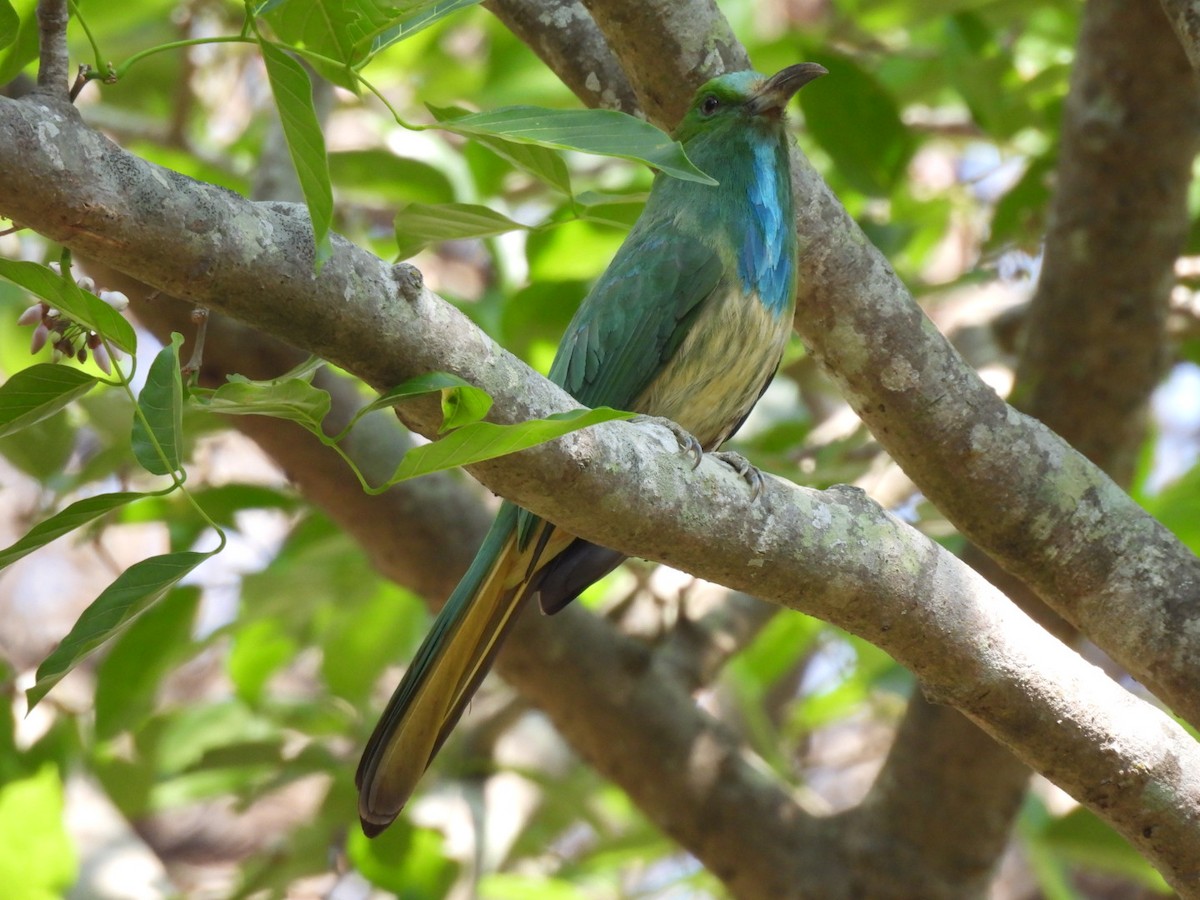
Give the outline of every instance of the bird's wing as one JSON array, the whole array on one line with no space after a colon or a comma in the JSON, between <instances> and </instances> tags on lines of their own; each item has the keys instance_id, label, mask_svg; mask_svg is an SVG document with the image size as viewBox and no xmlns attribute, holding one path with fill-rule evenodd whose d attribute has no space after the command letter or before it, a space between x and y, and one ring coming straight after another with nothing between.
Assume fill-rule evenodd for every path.
<instances>
[{"instance_id":1,"label":"bird's wing","mask_svg":"<svg viewBox=\"0 0 1200 900\"><path fill-rule=\"evenodd\" d=\"M607 405L628 410L680 345L706 298L713 294L727 269L715 248L664 223L657 228L651 225L630 236L590 292L567 329L549 376L587 407Z\"/></svg>"}]
</instances>

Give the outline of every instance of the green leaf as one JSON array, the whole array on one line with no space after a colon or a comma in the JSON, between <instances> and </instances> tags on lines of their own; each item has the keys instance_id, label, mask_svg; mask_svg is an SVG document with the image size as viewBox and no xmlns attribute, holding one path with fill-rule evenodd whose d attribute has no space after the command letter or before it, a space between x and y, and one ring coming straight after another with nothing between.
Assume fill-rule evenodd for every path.
<instances>
[{"instance_id":1,"label":"green leaf","mask_svg":"<svg viewBox=\"0 0 1200 900\"><path fill-rule=\"evenodd\" d=\"M448 858L443 845L444 839L439 831L414 826L402 818L377 838L368 839L357 830L351 831L346 842L346 852L358 872L374 885L403 898L434 897L446 896L458 873L459 866Z\"/></svg>"},{"instance_id":2,"label":"green leaf","mask_svg":"<svg viewBox=\"0 0 1200 900\"><path fill-rule=\"evenodd\" d=\"M369 0L318 0L314 2L289 2L285 0L269 0L258 5L254 14L265 18L278 38L288 44L308 50L332 61L328 65L314 60L311 64L325 77L334 83L352 91L358 91L358 84L352 67L366 58L355 53L349 27L350 22L361 14L371 15L377 4Z\"/></svg>"},{"instance_id":3,"label":"green leaf","mask_svg":"<svg viewBox=\"0 0 1200 900\"><path fill-rule=\"evenodd\" d=\"M0 0L0 50L4 49L15 43L20 25L19 17L9 0Z\"/></svg>"},{"instance_id":4,"label":"green leaf","mask_svg":"<svg viewBox=\"0 0 1200 900\"><path fill-rule=\"evenodd\" d=\"M838 174L858 190L871 195L887 195L902 176L915 145L913 137L900 118L897 103L880 82L845 55L809 54L812 60L825 66L831 74L812 89L800 92L800 103L804 112L807 131L830 154Z\"/></svg>"},{"instance_id":5,"label":"green leaf","mask_svg":"<svg viewBox=\"0 0 1200 900\"><path fill-rule=\"evenodd\" d=\"M443 433L481 421L491 409L493 402L491 397L485 391L468 384L443 390L441 401L443 421L439 431Z\"/></svg>"},{"instance_id":6,"label":"green leaf","mask_svg":"<svg viewBox=\"0 0 1200 900\"><path fill-rule=\"evenodd\" d=\"M295 657L299 649L295 638L284 631L278 619L266 618L241 626L236 633L233 644L227 658L226 667L238 696L249 704L257 704L261 701L265 687L271 675Z\"/></svg>"},{"instance_id":7,"label":"green leaf","mask_svg":"<svg viewBox=\"0 0 1200 900\"><path fill-rule=\"evenodd\" d=\"M15 12L19 21L19 26L0 50L0 84L8 84L30 63L37 59L38 51L38 31L35 10L37 0L18 0L14 3L9 0L5 0Z\"/></svg>"},{"instance_id":8,"label":"green leaf","mask_svg":"<svg viewBox=\"0 0 1200 900\"><path fill-rule=\"evenodd\" d=\"M478 133L472 138L514 166L545 182L568 196L572 194L570 175L563 159L558 151L534 144L519 143ZM470 114L468 110L456 107L438 107L427 103L427 107L439 122L452 121Z\"/></svg>"},{"instance_id":9,"label":"green leaf","mask_svg":"<svg viewBox=\"0 0 1200 900\"><path fill-rule=\"evenodd\" d=\"M428 245L447 240L487 237L527 227L484 206L472 204L432 204L413 203L401 208L394 218L398 257L402 259L411 256Z\"/></svg>"},{"instance_id":10,"label":"green leaf","mask_svg":"<svg viewBox=\"0 0 1200 900\"><path fill-rule=\"evenodd\" d=\"M296 422L311 432L321 434L321 423L330 410L331 402L329 394L324 390L314 387L305 378L292 378L281 381L250 381L232 375L230 381L210 393L194 392L193 397L202 406L210 411L230 415L265 415Z\"/></svg>"},{"instance_id":11,"label":"green leaf","mask_svg":"<svg viewBox=\"0 0 1200 900\"><path fill-rule=\"evenodd\" d=\"M333 197L323 135L313 102L311 84L307 73L302 66L277 46L263 40L260 44L268 77L280 116L285 137L302 189L312 222L315 253L314 267L317 272L333 254L330 233L333 211Z\"/></svg>"},{"instance_id":12,"label":"green leaf","mask_svg":"<svg viewBox=\"0 0 1200 900\"><path fill-rule=\"evenodd\" d=\"M476 4L481 0L322 0L298 2L283 0L268 0L257 5L255 15L266 17L280 38L343 64L342 72L328 72L329 77L344 88L356 89L351 68L358 68L380 49L407 38L452 13ZM322 66L323 71L332 67Z\"/></svg>"},{"instance_id":13,"label":"green leaf","mask_svg":"<svg viewBox=\"0 0 1200 900\"><path fill-rule=\"evenodd\" d=\"M388 484L392 484L422 475L475 463L520 451L544 443L585 427L607 421L631 418L634 414L601 407L593 410L583 409L554 415L547 418L510 425L479 422L460 428L432 443L410 449L404 456Z\"/></svg>"},{"instance_id":14,"label":"green leaf","mask_svg":"<svg viewBox=\"0 0 1200 900\"><path fill-rule=\"evenodd\" d=\"M31 552L111 511L140 498L151 495L138 492L115 492L86 498L71 504L64 509L34 527L15 543L0 551L0 568L4 568Z\"/></svg>"},{"instance_id":15,"label":"green leaf","mask_svg":"<svg viewBox=\"0 0 1200 900\"><path fill-rule=\"evenodd\" d=\"M681 145L649 123L613 110L565 110L526 106L514 106L487 112L466 115L440 124L444 129L469 136L491 136L513 142L531 144L561 150L569 150L642 162L680 179L715 185L715 180L695 167L686 156ZM429 107L435 116L448 114L446 110Z\"/></svg>"},{"instance_id":16,"label":"green leaf","mask_svg":"<svg viewBox=\"0 0 1200 900\"><path fill-rule=\"evenodd\" d=\"M180 334L172 333L171 342L158 353L150 367L146 383L138 397L138 409L141 415L135 415L131 439L133 453L140 464L149 472L156 475L170 475L179 471L181 465L183 388L178 349L184 340Z\"/></svg>"},{"instance_id":17,"label":"green leaf","mask_svg":"<svg viewBox=\"0 0 1200 900\"><path fill-rule=\"evenodd\" d=\"M122 351L132 355L136 349L136 336L132 327L124 317L93 293L81 289L71 280L38 263L0 259L0 276L21 286L71 319L104 336Z\"/></svg>"},{"instance_id":18,"label":"green leaf","mask_svg":"<svg viewBox=\"0 0 1200 900\"><path fill-rule=\"evenodd\" d=\"M459 377L446 372L434 372L412 378L382 394L356 414L353 421L357 421L367 414L377 410L390 408L406 400L438 391L442 392L443 431L481 420L492 407L492 399L487 393Z\"/></svg>"},{"instance_id":19,"label":"green leaf","mask_svg":"<svg viewBox=\"0 0 1200 900\"><path fill-rule=\"evenodd\" d=\"M152 712L160 683L176 662L185 658L192 645L192 635L201 596L198 588L189 586L168 592L162 601L148 609L117 639L97 669L95 704L95 727L97 739L107 740L126 730L136 729Z\"/></svg>"},{"instance_id":20,"label":"green leaf","mask_svg":"<svg viewBox=\"0 0 1200 900\"><path fill-rule=\"evenodd\" d=\"M26 691L29 707L33 708L53 686L94 650L129 627L137 617L161 598L184 577L211 556L213 552L180 551L139 561L122 573L92 602L59 645L38 668L35 684Z\"/></svg>"},{"instance_id":21,"label":"green leaf","mask_svg":"<svg viewBox=\"0 0 1200 900\"><path fill-rule=\"evenodd\" d=\"M37 364L16 373L0 387L0 438L35 424L55 414L86 393L99 381L95 378L73 367L48 364Z\"/></svg>"},{"instance_id":22,"label":"green leaf","mask_svg":"<svg viewBox=\"0 0 1200 900\"><path fill-rule=\"evenodd\" d=\"M382 28L377 29L373 35L365 35L356 42L356 50L368 45L372 54L392 44L407 38L451 14L479 3L482 0L420 0L398 3L393 0L386 5L395 13L389 23Z\"/></svg>"},{"instance_id":23,"label":"green leaf","mask_svg":"<svg viewBox=\"0 0 1200 900\"><path fill-rule=\"evenodd\" d=\"M77 878L76 852L64 824L64 803L62 779L54 764L45 763L35 774L7 781L0 789L0 877L6 897L45 900L63 896Z\"/></svg>"}]
</instances>

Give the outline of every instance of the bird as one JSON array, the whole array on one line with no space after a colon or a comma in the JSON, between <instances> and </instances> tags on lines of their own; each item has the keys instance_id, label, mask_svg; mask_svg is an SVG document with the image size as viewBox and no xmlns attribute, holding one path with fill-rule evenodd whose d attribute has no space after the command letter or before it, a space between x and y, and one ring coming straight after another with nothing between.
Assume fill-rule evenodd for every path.
<instances>
[{"instance_id":1,"label":"bird","mask_svg":"<svg viewBox=\"0 0 1200 900\"><path fill-rule=\"evenodd\" d=\"M657 173L642 214L569 323L548 375L585 407L610 406L668 422L685 450L715 452L740 427L776 372L791 330L795 302L797 245L794 222L785 106L801 87L828 72L817 63L798 63L767 77L749 70L726 73L700 86L673 135L693 162L719 182L709 185ZM440 612L387 705L366 746L356 774L361 826L368 838L383 832L398 816L490 668L503 639L528 599L536 596L545 615L557 612L625 559L622 553L587 542L506 501L501 507L472 564ZM758 488L758 473L734 455L729 461Z\"/></svg>"}]
</instances>

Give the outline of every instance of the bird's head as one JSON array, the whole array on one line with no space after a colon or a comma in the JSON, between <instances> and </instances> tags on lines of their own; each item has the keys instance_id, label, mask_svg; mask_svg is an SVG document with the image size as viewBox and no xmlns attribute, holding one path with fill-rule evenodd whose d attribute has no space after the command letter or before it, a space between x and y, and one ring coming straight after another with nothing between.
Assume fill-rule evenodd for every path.
<instances>
[{"instance_id":1,"label":"bird's head","mask_svg":"<svg viewBox=\"0 0 1200 900\"><path fill-rule=\"evenodd\" d=\"M697 92L687 112L675 131L675 138L685 143L693 136L713 129L725 123L743 122L747 123L756 119L779 122L790 98L804 85L828 72L824 67L815 63L800 63L788 67L768 78L756 72L746 71L727 73L705 83Z\"/></svg>"}]
</instances>

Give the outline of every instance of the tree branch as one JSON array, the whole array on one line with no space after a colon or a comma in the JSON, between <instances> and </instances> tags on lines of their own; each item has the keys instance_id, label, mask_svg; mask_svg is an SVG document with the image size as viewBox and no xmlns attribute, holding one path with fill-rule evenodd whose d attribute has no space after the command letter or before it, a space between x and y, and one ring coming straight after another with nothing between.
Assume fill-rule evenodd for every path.
<instances>
[{"instance_id":1,"label":"tree branch","mask_svg":"<svg viewBox=\"0 0 1200 900\"><path fill-rule=\"evenodd\" d=\"M920 677L928 694L959 709L1117 828L1180 889L1199 877L1200 827L1193 798L1200 792L1200 749L1182 729L1159 711L1126 693L1049 636L964 565L851 490L807 491L769 478L759 502L749 504L744 483L723 465L707 460L695 473L663 430L613 422L472 470L483 482L569 530L632 555L655 559L829 620L879 645ZM6 215L159 288L241 318L349 369L376 387L388 387L422 371L447 370L478 384L494 396L497 420L513 421L574 407L569 397L497 347L462 315L427 291L394 282L387 264L343 240L317 277L298 248L311 247L311 230L295 206L255 203L143 162L84 128L72 110L0 99L0 155L18 162L0 171L0 202ZM922 322L881 296L887 270L862 280L871 303L847 323L823 308L826 292L805 294L804 310L832 318L851 397L870 396L860 359ZM1125 495L1097 480L1094 468L1034 422L981 405L986 423L1061 463L1074 477L1066 486L1088 485L1099 510ZM413 403L404 417L421 432L433 435L441 417L436 403ZM709 756L693 745L713 775L692 789L719 792L721 769L739 762L722 750ZM925 384L903 367L877 366L876 374L894 388ZM586 614L546 622L547 636L589 626ZM943 381L947 408L955 387L975 401L969 380L957 372ZM1120 518L1161 549L1153 529L1122 512ZM943 370L951 368L927 335L917 342ZM47 120L57 127L53 154L40 144ZM982 461L959 462L955 474L986 472ZM1053 517L1054 498L1040 501L1037 514ZM829 208L817 204L818 219L839 225ZM631 659L615 650L612 665L629 665ZM975 441L981 452L994 442L985 433ZM925 436L939 442L947 431L938 427ZM832 282L860 273L825 273ZM989 447L1015 465L1005 447ZM851 341L871 344L851 354ZM666 823L673 834L687 823Z\"/></svg>"},{"instance_id":2,"label":"tree branch","mask_svg":"<svg viewBox=\"0 0 1200 900\"><path fill-rule=\"evenodd\" d=\"M1166 325L1176 260L1183 250L1190 226L1186 203L1193 161L1200 143L1200 85L1159 7L1111 0L1095 0L1083 8L1081 33L1065 112L1061 151L1042 270L1026 326L1026 337L1012 403L1047 424L1121 483L1129 483L1145 426L1144 407L1168 364Z\"/></svg>"},{"instance_id":3,"label":"tree branch","mask_svg":"<svg viewBox=\"0 0 1200 900\"><path fill-rule=\"evenodd\" d=\"M552 71L564 73L560 79L588 106L617 109L632 114L639 110L636 96L617 59L579 0L487 0L484 5L543 60Z\"/></svg>"},{"instance_id":4,"label":"tree branch","mask_svg":"<svg viewBox=\"0 0 1200 900\"><path fill-rule=\"evenodd\" d=\"M582 0L624 69L635 91L640 107L651 121L673 127L681 118L694 91L701 83L724 72L749 68L748 56L713 0L693 0L681 3L676 0ZM571 62L554 70L561 76L576 65Z\"/></svg>"},{"instance_id":5,"label":"tree branch","mask_svg":"<svg viewBox=\"0 0 1200 900\"><path fill-rule=\"evenodd\" d=\"M67 0L39 0L36 11L39 28L39 40L40 54L37 80L38 88L51 95L64 98L68 95L69 59L66 34L69 17Z\"/></svg>"},{"instance_id":6,"label":"tree branch","mask_svg":"<svg viewBox=\"0 0 1200 900\"><path fill-rule=\"evenodd\" d=\"M798 223L803 248L797 329L876 437L923 491L961 531L1190 721L1200 721L1200 694L1196 689L1193 660L1200 657L1200 630L1192 626L1200 609L1200 561L1108 478L1046 427L1006 405L963 361L918 308L886 261L869 242L809 164L796 154L793 184L799 204Z\"/></svg>"},{"instance_id":7,"label":"tree branch","mask_svg":"<svg viewBox=\"0 0 1200 900\"><path fill-rule=\"evenodd\" d=\"M1161 0L1161 4L1194 70L1200 72L1200 3L1195 0Z\"/></svg>"}]
</instances>

